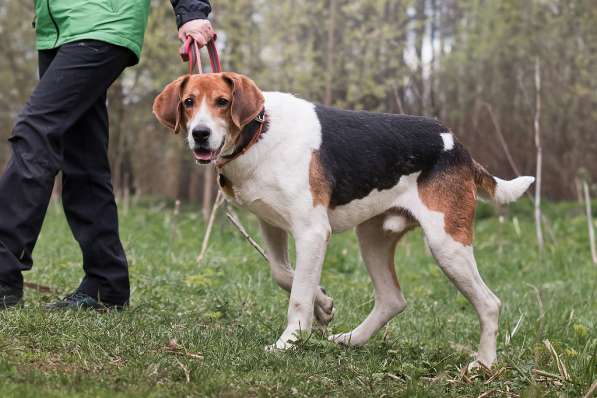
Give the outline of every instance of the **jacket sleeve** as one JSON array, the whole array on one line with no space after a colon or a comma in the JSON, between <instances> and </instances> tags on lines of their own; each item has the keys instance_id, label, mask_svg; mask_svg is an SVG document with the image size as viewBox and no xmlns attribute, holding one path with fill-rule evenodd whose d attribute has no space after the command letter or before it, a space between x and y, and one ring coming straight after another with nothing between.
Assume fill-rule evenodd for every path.
<instances>
[{"instance_id":1,"label":"jacket sleeve","mask_svg":"<svg viewBox=\"0 0 597 398\"><path fill-rule=\"evenodd\" d=\"M196 19L207 19L207 18L211 11L211 5L209 0L170 0L176 16L177 27L179 28L188 21Z\"/></svg>"}]
</instances>

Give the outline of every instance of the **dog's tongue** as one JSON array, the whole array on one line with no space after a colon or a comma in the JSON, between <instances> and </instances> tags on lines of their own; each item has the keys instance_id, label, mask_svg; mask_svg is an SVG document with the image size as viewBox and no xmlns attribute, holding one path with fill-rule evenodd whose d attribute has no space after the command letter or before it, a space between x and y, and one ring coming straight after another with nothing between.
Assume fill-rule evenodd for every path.
<instances>
[{"instance_id":1,"label":"dog's tongue","mask_svg":"<svg viewBox=\"0 0 597 398\"><path fill-rule=\"evenodd\" d=\"M213 159L215 151L206 151L202 150L200 151L193 151L194 156L196 160L203 161L210 161Z\"/></svg>"}]
</instances>

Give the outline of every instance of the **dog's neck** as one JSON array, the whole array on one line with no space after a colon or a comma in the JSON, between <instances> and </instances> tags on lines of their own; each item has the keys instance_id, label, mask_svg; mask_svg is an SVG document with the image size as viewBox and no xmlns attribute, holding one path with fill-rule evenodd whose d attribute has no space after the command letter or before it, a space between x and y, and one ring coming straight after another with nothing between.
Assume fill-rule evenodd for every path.
<instances>
[{"instance_id":1,"label":"dog's neck","mask_svg":"<svg viewBox=\"0 0 597 398\"><path fill-rule=\"evenodd\" d=\"M258 116L249 123L241 130L238 143L230 154L221 156L216 165L220 171L227 164L246 153L252 146L256 144L267 131L269 124L265 108L258 114Z\"/></svg>"}]
</instances>

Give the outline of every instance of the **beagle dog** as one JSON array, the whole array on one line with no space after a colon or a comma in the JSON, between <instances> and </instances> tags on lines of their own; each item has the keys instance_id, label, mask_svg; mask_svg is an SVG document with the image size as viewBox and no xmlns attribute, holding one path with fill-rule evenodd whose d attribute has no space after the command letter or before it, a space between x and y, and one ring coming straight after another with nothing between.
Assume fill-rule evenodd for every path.
<instances>
[{"instance_id":1,"label":"beagle dog","mask_svg":"<svg viewBox=\"0 0 597 398\"><path fill-rule=\"evenodd\" d=\"M396 245L405 233L418 226L423 229L428 245L440 268L472 304L480 320L480 343L475 364L492 365L496 359L496 340L501 302L481 279L473 252L474 218L478 189L499 204L517 200L534 181L534 177L520 177L508 182L493 176L475 161L449 130L437 121L427 117L348 111L315 104L285 93L261 91L252 80L235 72L183 76L168 84L155 100L153 110L158 120L175 133L183 130L197 163L215 163L219 174L219 186L230 201L253 212L260 221L273 277L280 286L290 292L287 327L277 341L267 349L282 350L292 347L300 332L310 332L314 319L327 326L334 316L333 301L319 285L327 245L331 234L356 228L361 253L375 290L375 304L366 319L352 331L331 336L329 340L351 346L363 345L390 320L405 309L406 302L396 275L394 257ZM287 234L294 238L297 252L296 267L292 268L288 257Z\"/></svg>"}]
</instances>

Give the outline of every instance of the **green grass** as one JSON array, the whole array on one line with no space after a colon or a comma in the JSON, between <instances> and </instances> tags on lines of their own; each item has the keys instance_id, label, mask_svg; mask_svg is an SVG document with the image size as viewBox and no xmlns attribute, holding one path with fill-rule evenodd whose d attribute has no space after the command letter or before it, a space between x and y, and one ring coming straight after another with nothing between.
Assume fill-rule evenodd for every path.
<instances>
[{"instance_id":1,"label":"green grass","mask_svg":"<svg viewBox=\"0 0 597 398\"><path fill-rule=\"evenodd\" d=\"M469 362L479 340L478 322L471 307L447 280L423 248L420 232L412 232L401 244L397 253L398 274L410 307L362 349L336 347L317 332L292 353L266 353L263 348L277 339L285 325L287 295L272 282L267 265L230 225L219 219L204 266L198 267L195 262L204 228L196 210L184 209L173 224L172 203L151 203L136 207L121 217L122 236L130 260L133 291L132 307L124 313L66 312L44 312L42 305L56 297L27 289L25 308L0 312L0 397L10 397L249 396L390 396L473 397L495 389L493 396L505 396L505 390L524 396L582 396L597 377L597 267L591 264L583 212L571 203L547 208L551 226L544 257L537 255L530 204L520 202L501 223L491 207L483 206L478 213L476 251L481 274L504 303L498 339L498 362L491 372L502 371L492 381L488 372L460 377L460 368ZM332 238L321 281L335 301L337 312L328 332L347 331L357 325L372 307L372 289L351 232ZM81 276L80 255L58 205L53 204L36 251L34 270L26 274L26 280L67 292L75 288ZM570 374L571 381L543 380L533 373L534 368L559 375L558 367L542 341L549 339ZM256 235L256 220L248 214L243 220ZM177 352L167 350L171 338L179 345ZM511 338L507 338L519 321L519 328Z\"/></svg>"}]
</instances>

